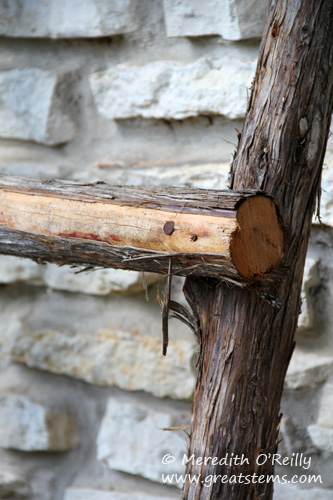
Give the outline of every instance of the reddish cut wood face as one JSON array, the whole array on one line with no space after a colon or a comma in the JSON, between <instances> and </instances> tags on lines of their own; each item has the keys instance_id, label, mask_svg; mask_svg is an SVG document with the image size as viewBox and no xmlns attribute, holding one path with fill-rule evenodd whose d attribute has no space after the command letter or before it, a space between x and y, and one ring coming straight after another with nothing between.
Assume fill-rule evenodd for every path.
<instances>
[{"instance_id":1,"label":"reddish cut wood face","mask_svg":"<svg viewBox=\"0 0 333 500\"><path fill-rule=\"evenodd\" d=\"M241 274L249 278L261 275L275 268L282 260L284 253L284 237L282 228L277 216L275 205L271 199L263 196L257 196L244 201L239 208L237 212L237 220L239 227L232 236L231 245L231 254L235 266Z\"/></svg>"}]
</instances>

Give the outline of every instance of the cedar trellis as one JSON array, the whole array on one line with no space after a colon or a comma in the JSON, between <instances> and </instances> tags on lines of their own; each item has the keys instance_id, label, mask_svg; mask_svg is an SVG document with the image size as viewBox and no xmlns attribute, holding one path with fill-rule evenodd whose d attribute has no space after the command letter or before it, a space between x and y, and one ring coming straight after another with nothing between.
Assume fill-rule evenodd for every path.
<instances>
[{"instance_id":1,"label":"cedar trellis","mask_svg":"<svg viewBox=\"0 0 333 500\"><path fill-rule=\"evenodd\" d=\"M226 192L174 189L148 189L75 184L70 182L36 181L4 177L0 178L0 253L24 256L41 261L155 271L169 274L176 273L187 276L184 291L192 312L171 301L167 291L163 307L163 325L166 334L169 308L195 330L200 346L189 456L206 457L245 456L250 461L240 470L239 465L223 465L188 463L187 474L201 474L202 482L210 475L269 475L275 470L272 462L256 465L258 453L276 453L280 417L279 408L284 378L294 345L293 339L300 307L300 291L306 251L315 202L320 192L320 179L333 105L333 2L329 0L272 0L244 127L233 163L231 191ZM274 484L265 482L223 482L218 479L207 485L186 482L182 497L187 500L234 500L271 499Z\"/></svg>"}]
</instances>

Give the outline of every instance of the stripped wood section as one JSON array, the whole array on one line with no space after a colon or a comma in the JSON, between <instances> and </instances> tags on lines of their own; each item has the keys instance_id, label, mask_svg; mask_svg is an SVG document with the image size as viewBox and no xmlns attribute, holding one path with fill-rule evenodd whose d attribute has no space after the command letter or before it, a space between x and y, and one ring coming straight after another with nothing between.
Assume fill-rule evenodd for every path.
<instances>
[{"instance_id":1,"label":"stripped wood section","mask_svg":"<svg viewBox=\"0 0 333 500\"><path fill-rule=\"evenodd\" d=\"M192 274L221 277L240 283L267 278L278 267L283 257L283 233L273 201L261 193L251 191L245 192L214 191L183 188L151 188L112 186L101 183L82 184L68 181L45 181L5 176L0 176L0 252L64 264L81 264L166 273L172 257L175 272L182 275Z\"/></svg>"}]
</instances>

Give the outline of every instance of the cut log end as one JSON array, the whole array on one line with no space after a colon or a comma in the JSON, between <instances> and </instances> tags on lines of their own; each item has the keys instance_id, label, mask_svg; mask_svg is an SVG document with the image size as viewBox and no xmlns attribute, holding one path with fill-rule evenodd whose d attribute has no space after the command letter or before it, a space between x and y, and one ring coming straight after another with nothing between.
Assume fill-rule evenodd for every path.
<instances>
[{"instance_id":1,"label":"cut log end","mask_svg":"<svg viewBox=\"0 0 333 500\"><path fill-rule=\"evenodd\" d=\"M231 256L234 264L240 274L250 279L256 279L270 272L280 264L284 254L284 236L282 228L278 218L275 204L271 199L263 196L257 196L244 201L239 208L237 212L237 218L238 228L234 233L231 242Z\"/></svg>"}]
</instances>

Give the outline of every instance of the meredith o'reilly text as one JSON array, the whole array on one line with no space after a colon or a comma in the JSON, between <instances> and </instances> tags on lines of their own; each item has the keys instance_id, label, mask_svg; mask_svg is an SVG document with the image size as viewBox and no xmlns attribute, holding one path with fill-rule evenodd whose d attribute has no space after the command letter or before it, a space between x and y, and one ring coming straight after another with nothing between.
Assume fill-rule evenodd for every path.
<instances>
[{"instance_id":1,"label":"meredith o'reilly text","mask_svg":"<svg viewBox=\"0 0 333 500\"><path fill-rule=\"evenodd\" d=\"M305 469L309 469L311 465L311 457L307 457L302 453L294 453L289 457L282 457L282 454L260 453L256 459L256 464L260 466L266 463L272 463L272 465L279 465L301 467ZM193 465L206 465L210 463L213 465L228 465L226 466L236 465L241 466L246 464L249 465L250 463L249 459L243 454L240 455L232 453L227 453L224 457L198 457L193 454L188 457L185 453L183 457L182 465L189 463Z\"/></svg>"}]
</instances>

